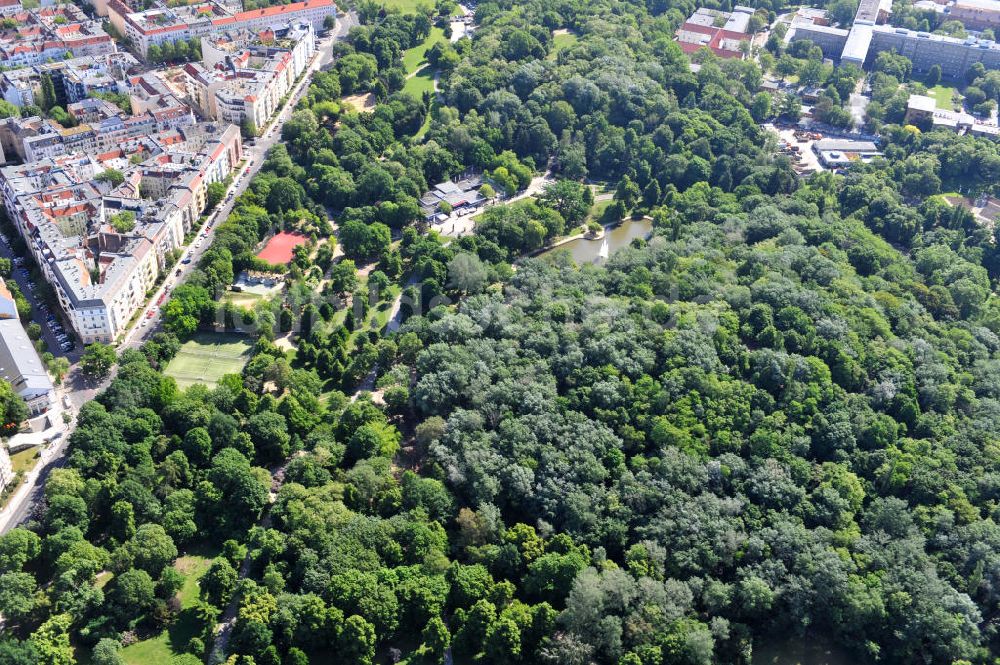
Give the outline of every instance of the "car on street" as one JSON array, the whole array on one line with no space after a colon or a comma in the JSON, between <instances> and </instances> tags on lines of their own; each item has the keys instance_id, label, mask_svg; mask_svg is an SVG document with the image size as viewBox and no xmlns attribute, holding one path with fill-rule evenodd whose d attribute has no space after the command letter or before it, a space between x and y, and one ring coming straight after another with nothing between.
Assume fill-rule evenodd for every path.
<instances>
[{"instance_id":1,"label":"car on street","mask_svg":"<svg viewBox=\"0 0 1000 665\"><path fill-rule=\"evenodd\" d=\"M182 264L189 264L193 261L192 260L191 258L187 258L183 260L182 259Z\"/></svg>"}]
</instances>

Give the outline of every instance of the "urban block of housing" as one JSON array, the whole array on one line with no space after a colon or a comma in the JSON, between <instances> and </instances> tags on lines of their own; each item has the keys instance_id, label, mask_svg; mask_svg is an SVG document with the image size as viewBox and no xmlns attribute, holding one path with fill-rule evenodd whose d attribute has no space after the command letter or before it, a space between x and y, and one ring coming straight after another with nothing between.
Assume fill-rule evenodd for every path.
<instances>
[{"instance_id":1,"label":"urban block of housing","mask_svg":"<svg viewBox=\"0 0 1000 665\"><path fill-rule=\"evenodd\" d=\"M12 69L0 73L0 97L18 107L33 105L38 106L42 96L42 83L44 78L51 79L56 96L55 103L60 106L90 98L94 93L113 93L126 92L124 84L128 74L138 65L138 61L128 52L114 51L109 53L91 56L84 56Z\"/></svg>"},{"instance_id":2,"label":"urban block of housing","mask_svg":"<svg viewBox=\"0 0 1000 665\"><path fill-rule=\"evenodd\" d=\"M55 93L55 103L66 109L71 127L38 115L0 120L0 149L6 166L0 169L0 192L9 219L15 224L83 344L116 341L145 302L147 294L206 208L209 185L225 181L243 159L240 125L264 126L308 65L316 50L316 28L337 11L331 0L312 0L236 14L213 2L174 8L159 0L148 10L135 12L120 0L97 5L126 37L136 56L145 57L151 44L197 37L202 40L203 61L163 72L143 72L133 54L116 51L114 42L101 30L103 48L90 52L65 49L55 61L42 57L17 61L21 68L0 72L0 95L20 107L38 105L42 95ZM0 3L0 11L10 17L25 15L22 25L87 25L74 7L25 10ZM112 101L128 98L128 108L120 108Z\"/></svg>"},{"instance_id":3,"label":"urban block of housing","mask_svg":"<svg viewBox=\"0 0 1000 665\"><path fill-rule=\"evenodd\" d=\"M94 6L99 15L106 14L113 27L128 40L139 57L146 59L151 46L204 37L227 31L246 30L256 32L291 23L310 23L316 30L320 29L328 16L335 16L337 10L333 0L308 0L232 14L224 5L211 0L175 6L162 2L149 9L136 11L122 0L97 1Z\"/></svg>"},{"instance_id":4,"label":"urban block of housing","mask_svg":"<svg viewBox=\"0 0 1000 665\"><path fill-rule=\"evenodd\" d=\"M7 213L23 238L72 325L84 343L114 342L144 303L159 274L168 268L168 253L182 246L185 234L191 230L205 208L208 185L225 180L242 159L242 145L238 127L202 123L123 141L119 147L95 155L77 151L0 169L0 188ZM104 174L121 173L125 179L119 184Z\"/></svg>"},{"instance_id":5,"label":"urban block of housing","mask_svg":"<svg viewBox=\"0 0 1000 665\"><path fill-rule=\"evenodd\" d=\"M100 21L91 20L77 7L71 4L52 4L31 10L24 10L18 0L3 0L0 4L0 14L8 28L0 28L0 60L7 69L34 65L75 56L95 56L115 52L117 48L110 35L105 32Z\"/></svg>"},{"instance_id":6,"label":"urban block of housing","mask_svg":"<svg viewBox=\"0 0 1000 665\"><path fill-rule=\"evenodd\" d=\"M228 31L202 39L202 63L190 63L184 66L188 96L203 116L239 125L250 123L260 129L280 106L281 99L292 89L297 78L307 67L316 50L315 31L311 23L302 22L281 28L268 28L255 33L247 31Z\"/></svg>"}]
</instances>

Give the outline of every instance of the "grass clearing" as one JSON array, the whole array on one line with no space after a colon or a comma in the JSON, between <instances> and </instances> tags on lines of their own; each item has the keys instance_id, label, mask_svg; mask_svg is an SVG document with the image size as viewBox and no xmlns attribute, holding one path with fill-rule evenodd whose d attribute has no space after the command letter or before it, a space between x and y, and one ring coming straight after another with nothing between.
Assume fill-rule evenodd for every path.
<instances>
[{"instance_id":1,"label":"grass clearing","mask_svg":"<svg viewBox=\"0 0 1000 665\"><path fill-rule=\"evenodd\" d=\"M578 37L576 34L564 29L554 31L553 35L552 46L550 53L553 57L561 51L571 47L578 42Z\"/></svg>"},{"instance_id":2,"label":"grass clearing","mask_svg":"<svg viewBox=\"0 0 1000 665\"><path fill-rule=\"evenodd\" d=\"M443 29L436 27L432 27L428 37L420 44L403 52L402 60L407 74L415 73L425 62L425 54L435 43L447 41Z\"/></svg>"},{"instance_id":3,"label":"grass clearing","mask_svg":"<svg viewBox=\"0 0 1000 665\"><path fill-rule=\"evenodd\" d=\"M205 556L189 555L179 557L175 562L174 567L185 576L184 584L179 592L179 596L182 610L194 606L200 593L199 580L208 570L213 560Z\"/></svg>"},{"instance_id":4,"label":"grass clearing","mask_svg":"<svg viewBox=\"0 0 1000 665\"><path fill-rule=\"evenodd\" d=\"M231 333L199 333L191 340L182 345L181 349L165 370L165 374L174 378L180 388L185 389L196 383L200 383L212 388L224 374L240 373L249 356L250 344L244 336Z\"/></svg>"},{"instance_id":5,"label":"grass clearing","mask_svg":"<svg viewBox=\"0 0 1000 665\"><path fill-rule=\"evenodd\" d=\"M222 298L223 303L229 302L238 307L251 308L258 302L264 298L261 295L249 292L245 292L227 291Z\"/></svg>"},{"instance_id":6,"label":"grass clearing","mask_svg":"<svg viewBox=\"0 0 1000 665\"><path fill-rule=\"evenodd\" d=\"M417 13L418 6L423 5L433 9L434 3L427 0L378 0L376 4L388 10L398 10L405 14L412 14ZM453 15L457 16L461 16L462 12L460 8L456 7L454 11Z\"/></svg>"},{"instance_id":7,"label":"grass clearing","mask_svg":"<svg viewBox=\"0 0 1000 665\"><path fill-rule=\"evenodd\" d=\"M358 112L358 113L371 111L376 105L375 97L373 93L364 93L341 97L341 106L347 112Z\"/></svg>"},{"instance_id":8,"label":"grass clearing","mask_svg":"<svg viewBox=\"0 0 1000 665\"><path fill-rule=\"evenodd\" d=\"M593 205L585 221L594 220L600 220L602 217L606 209L613 203L613 199L603 199L605 200L596 201Z\"/></svg>"},{"instance_id":9,"label":"grass clearing","mask_svg":"<svg viewBox=\"0 0 1000 665\"><path fill-rule=\"evenodd\" d=\"M178 594L181 610L176 619L168 628L155 637L137 642L122 649L120 654L125 665L168 665L174 656L184 652L191 638L197 635L199 630L198 622L192 611L199 594L199 580L211 566L212 559L204 556L190 555L179 557L173 566L185 576L184 583Z\"/></svg>"},{"instance_id":10,"label":"grass clearing","mask_svg":"<svg viewBox=\"0 0 1000 665\"><path fill-rule=\"evenodd\" d=\"M17 452L10 455L13 471L15 474L22 470L26 474L32 470L39 460L40 446L32 446L23 450Z\"/></svg>"},{"instance_id":11,"label":"grass clearing","mask_svg":"<svg viewBox=\"0 0 1000 665\"><path fill-rule=\"evenodd\" d=\"M416 13L418 5L424 4L428 4L427 0L382 0L378 4L388 10L397 9L404 13Z\"/></svg>"},{"instance_id":12,"label":"grass clearing","mask_svg":"<svg viewBox=\"0 0 1000 665\"><path fill-rule=\"evenodd\" d=\"M955 110L954 95L958 90L951 86L947 86L939 84L928 90L928 95L935 99L937 108L951 111Z\"/></svg>"},{"instance_id":13,"label":"grass clearing","mask_svg":"<svg viewBox=\"0 0 1000 665\"><path fill-rule=\"evenodd\" d=\"M419 69L414 76L407 79L404 85L403 91L410 94L419 100L423 98L424 92L433 92L434 88L434 72L429 64Z\"/></svg>"},{"instance_id":14,"label":"grass clearing","mask_svg":"<svg viewBox=\"0 0 1000 665\"><path fill-rule=\"evenodd\" d=\"M414 135L414 139L418 140L422 140L424 136L427 132L429 130L433 112L435 102L433 102L431 112L429 112L425 118L424 122L418 131Z\"/></svg>"}]
</instances>

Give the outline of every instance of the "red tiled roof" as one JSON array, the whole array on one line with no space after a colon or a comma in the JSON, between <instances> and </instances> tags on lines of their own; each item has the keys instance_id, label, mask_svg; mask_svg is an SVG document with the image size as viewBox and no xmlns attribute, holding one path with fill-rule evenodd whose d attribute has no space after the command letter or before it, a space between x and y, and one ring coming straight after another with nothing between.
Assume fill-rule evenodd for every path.
<instances>
[{"instance_id":1,"label":"red tiled roof","mask_svg":"<svg viewBox=\"0 0 1000 665\"><path fill-rule=\"evenodd\" d=\"M233 18L237 21L244 21L256 18L276 16L287 13L291 13L310 9L333 6L334 4L333 0L304 0L301 2L297 2L286 5L275 6L243 12L236 14Z\"/></svg>"}]
</instances>

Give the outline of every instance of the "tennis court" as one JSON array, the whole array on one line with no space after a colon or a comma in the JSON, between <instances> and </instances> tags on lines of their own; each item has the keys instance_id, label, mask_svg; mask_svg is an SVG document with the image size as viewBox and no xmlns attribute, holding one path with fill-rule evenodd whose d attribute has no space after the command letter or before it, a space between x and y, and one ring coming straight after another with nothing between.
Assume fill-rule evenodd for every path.
<instances>
[{"instance_id":1,"label":"tennis court","mask_svg":"<svg viewBox=\"0 0 1000 665\"><path fill-rule=\"evenodd\" d=\"M293 251L296 246L307 243L308 239L304 235L296 233L289 233L284 231L277 234L270 239L265 246L256 256L274 265L281 265L288 264L293 257Z\"/></svg>"},{"instance_id":2,"label":"tennis court","mask_svg":"<svg viewBox=\"0 0 1000 665\"><path fill-rule=\"evenodd\" d=\"M214 387L219 379L226 374L239 373L249 358L250 345L245 337L237 334L217 333L201 333L183 345L178 353L167 366L165 374L174 378L180 388L184 389L197 383L203 384L209 387Z\"/></svg>"}]
</instances>

